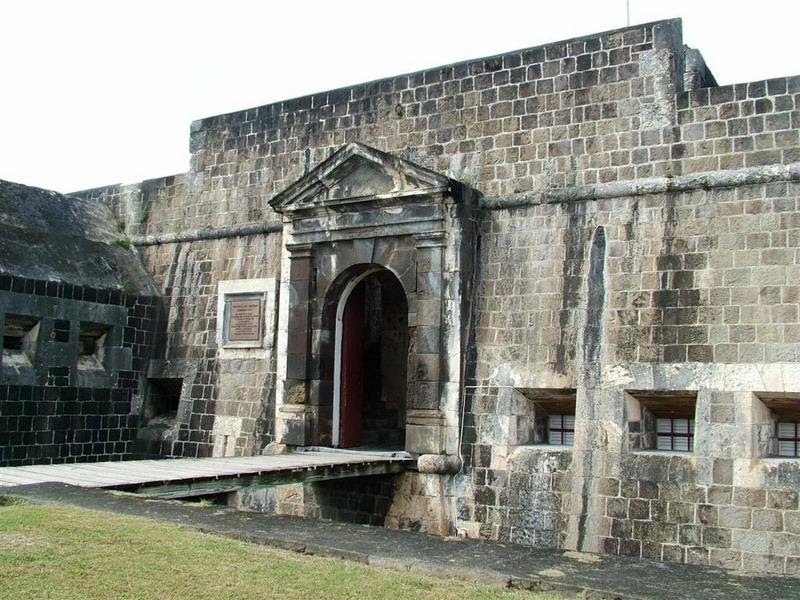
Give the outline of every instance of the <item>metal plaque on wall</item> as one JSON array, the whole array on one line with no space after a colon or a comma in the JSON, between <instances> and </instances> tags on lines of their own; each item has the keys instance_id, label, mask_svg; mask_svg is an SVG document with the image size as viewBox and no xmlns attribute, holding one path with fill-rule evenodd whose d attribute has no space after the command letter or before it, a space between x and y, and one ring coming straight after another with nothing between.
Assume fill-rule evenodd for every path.
<instances>
[{"instance_id":1,"label":"metal plaque on wall","mask_svg":"<svg viewBox=\"0 0 800 600\"><path fill-rule=\"evenodd\" d=\"M260 341L261 331L262 299L247 298L237 299L232 298L228 300L228 341Z\"/></svg>"}]
</instances>

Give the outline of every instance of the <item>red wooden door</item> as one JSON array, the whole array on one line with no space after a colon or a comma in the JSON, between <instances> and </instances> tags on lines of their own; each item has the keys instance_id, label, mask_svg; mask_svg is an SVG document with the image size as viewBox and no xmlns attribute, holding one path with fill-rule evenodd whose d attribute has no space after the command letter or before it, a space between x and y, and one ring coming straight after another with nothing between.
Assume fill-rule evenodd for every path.
<instances>
[{"instance_id":1,"label":"red wooden door","mask_svg":"<svg viewBox=\"0 0 800 600\"><path fill-rule=\"evenodd\" d=\"M343 315L342 328L340 406L340 426L339 447L357 447L361 442L364 377L364 286L362 282L355 287L348 298Z\"/></svg>"}]
</instances>

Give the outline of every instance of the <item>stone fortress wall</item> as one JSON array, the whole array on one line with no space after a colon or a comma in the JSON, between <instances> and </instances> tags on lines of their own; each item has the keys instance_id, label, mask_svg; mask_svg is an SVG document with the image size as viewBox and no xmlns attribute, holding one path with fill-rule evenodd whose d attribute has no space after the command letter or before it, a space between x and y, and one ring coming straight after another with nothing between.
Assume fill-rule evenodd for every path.
<instances>
[{"instance_id":1,"label":"stone fortress wall","mask_svg":"<svg viewBox=\"0 0 800 600\"><path fill-rule=\"evenodd\" d=\"M0 466L118 460L135 456L144 390L140 387L156 340L161 302L148 274L115 230L115 217L105 207L36 188L0 181L0 331L3 346L0 355Z\"/></svg>"},{"instance_id":2,"label":"stone fortress wall","mask_svg":"<svg viewBox=\"0 0 800 600\"><path fill-rule=\"evenodd\" d=\"M266 326L274 337L259 352L218 353L218 282L255 279L270 287L281 279L281 223L266 202L348 142L361 142L455 179L482 194L472 341L464 385L460 440L465 466L458 476L407 474L396 481L394 503L385 517L388 524L530 544L800 574L800 467L795 459L773 458L775 415L800 420L800 249L800 76L718 87L698 52L683 47L680 20L647 24L377 81L196 121L191 128L191 169L184 175L81 192L82 197L102 200L116 213L166 298L166 341L156 371L184 380L174 433L160 439L157 452L171 457L258 453L275 439L277 321ZM654 452L640 448L648 414L666 406L695 415L694 452ZM573 447L542 445L540 408L554 402L576 414Z\"/></svg>"}]
</instances>

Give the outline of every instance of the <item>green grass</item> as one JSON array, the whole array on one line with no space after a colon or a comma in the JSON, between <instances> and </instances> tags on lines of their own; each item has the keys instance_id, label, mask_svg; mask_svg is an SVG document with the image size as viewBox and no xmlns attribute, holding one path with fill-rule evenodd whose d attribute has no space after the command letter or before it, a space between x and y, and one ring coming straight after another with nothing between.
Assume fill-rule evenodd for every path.
<instances>
[{"instance_id":1,"label":"green grass","mask_svg":"<svg viewBox=\"0 0 800 600\"><path fill-rule=\"evenodd\" d=\"M187 528L142 519L67 507L39 506L7 501L0 503L0 599L171 599L244 599L279 598L283 600L306 599L391 599L398 598L555 600L561 596L508 590L456 580L440 579L392 571L339 560L295 554L200 533Z\"/></svg>"},{"instance_id":2,"label":"green grass","mask_svg":"<svg viewBox=\"0 0 800 600\"><path fill-rule=\"evenodd\" d=\"M128 250L131 248L131 244L130 240L126 239L116 239L111 242L112 244L124 249Z\"/></svg>"}]
</instances>

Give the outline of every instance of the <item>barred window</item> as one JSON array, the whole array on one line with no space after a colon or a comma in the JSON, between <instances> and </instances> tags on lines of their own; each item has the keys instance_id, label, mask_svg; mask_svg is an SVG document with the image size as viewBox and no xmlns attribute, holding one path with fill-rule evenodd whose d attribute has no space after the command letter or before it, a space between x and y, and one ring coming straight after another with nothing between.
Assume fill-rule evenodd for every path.
<instances>
[{"instance_id":1,"label":"barred window","mask_svg":"<svg viewBox=\"0 0 800 600\"><path fill-rule=\"evenodd\" d=\"M655 450L677 452L694 452L695 418L697 391L693 390L626 390L625 417L628 425L629 447L635 450Z\"/></svg>"},{"instance_id":2,"label":"barred window","mask_svg":"<svg viewBox=\"0 0 800 600\"><path fill-rule=\"evenodd\" d=\"M552 445L559 445L572 446L574 442L574 435L575 415L558 415L552 414L548 416L548 443Z\"/></svg>"},{"instance_id":3,"label":"barred window","mask_svg":"<svg viewBox=\"0 0 800 600\"><path fill-rule=\"evenodd\" d=\"M680 418L665 418L661 417L656 419L657 422L656 427L657 438L656 443L656 449L660 450L677 451L683 451L688 452L693 451L694 425L694 419Z\"/></svg>"},{"instance_id":4,"label":"barred window","mask_svg":"<svg viewBox=\"0 0 800 600\"><path fill-rule=\"evenodd\" d=\"M777 429L778 456L787 457L800 457L800 425L796 422L777 422Z\"/></svg>"},{"instance_id":5,"label":"barred window","mask_svg":"<svg viewBox=\"0 0 800 600\"><path fill-rule=\"evenodd\" d=\"M576 388L514 388L513 399L518 408L517 419L517 444L546 444L569 447L573 446L577 392Z\"/></svg>"},{"instance_id":6,"label":"barred window","mask_svg":"<svg viewBox=\"0 0 800 600\"><path fill-rule=\"evenodd\" d=\"M758 430L759 445L758 449L759 455L765 457L770 456L777 457L800 458L800 393L796 392L776 391L756 391L754 408L757 418L754 424Z\"/></svg>"}]
</instances>

